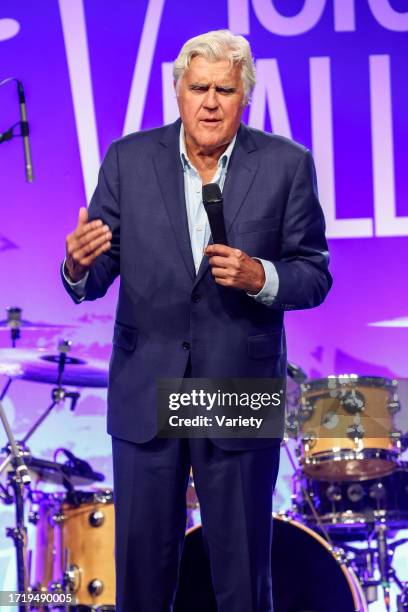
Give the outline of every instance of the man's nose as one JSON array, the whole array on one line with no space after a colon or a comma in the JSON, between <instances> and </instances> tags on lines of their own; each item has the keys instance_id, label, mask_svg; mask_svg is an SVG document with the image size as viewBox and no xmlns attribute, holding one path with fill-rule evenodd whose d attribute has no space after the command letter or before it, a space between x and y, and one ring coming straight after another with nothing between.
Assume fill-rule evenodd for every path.
<instances>
[{"instance_id":1,"label":"man's nose","mask_svg":"<svg viewBox=\"0 0 408 612\"><path fill-rule=\"evenodd\" d=\"M206 95L204 99L204 107L208 109L214 110L218 107L218 103L217 94L214 87L210 87L206 93Z\"/></svg>"}]
</instances>

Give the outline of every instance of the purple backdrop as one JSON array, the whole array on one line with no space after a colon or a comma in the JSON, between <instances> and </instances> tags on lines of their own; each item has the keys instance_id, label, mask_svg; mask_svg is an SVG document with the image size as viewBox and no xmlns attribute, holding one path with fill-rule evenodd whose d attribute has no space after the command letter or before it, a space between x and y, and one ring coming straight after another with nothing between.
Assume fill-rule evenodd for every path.
<instances>
[{"instance_id":1,"label":"purple backdrop","mask_svg":"<svg viewBox=\"0 0 408 612\"><path fill-rule=\"evenodd\" d=\"M99 163L112 139L130 131L158 126L177 117L171 77L171 63L185 39L207 30L227 27L248 37L257 63L258 81L246 119L249 124L294 138L314 151L321 199L326 214L334 280L333 289L324 305L313 311L287 314L289 357L315 377L344 372L403 377L408 375L406 352L408 317L406 278L408 235L408 178L405 145L408 135L408 83L406 73L408 14L405 0L209 0L204 4L195 0L110 0L63 0L38 3L33 0L3 0L0 9L0 80L13 75L21 79L26 90L35 180L31 185L24 182L22 146L18 139L0 146L1 205L0 246L0 320L9 304L21 306L27 319L77 325L63 334L72 340L76 354L108 358L117 288L102 301L74 308L61 287L58 270L64 251L64 237L75 225L78 208L86 203L94 187ZM56 445L65 445L102 467L110 480L109 441L104 431L105 392L86 390L75 415L61 406L32 441L32 451L49 457ZM48 402L50 387L17 382L5 402L17 434L21 435ZM14 84L0 88L0 133L19 119ZM54 348L60 333L24 334L19 346ZM289 473L284 469L277 501L288 502ZM9 334L0 330L0 348L9 346Z\"/></svg>"}]
</instances>

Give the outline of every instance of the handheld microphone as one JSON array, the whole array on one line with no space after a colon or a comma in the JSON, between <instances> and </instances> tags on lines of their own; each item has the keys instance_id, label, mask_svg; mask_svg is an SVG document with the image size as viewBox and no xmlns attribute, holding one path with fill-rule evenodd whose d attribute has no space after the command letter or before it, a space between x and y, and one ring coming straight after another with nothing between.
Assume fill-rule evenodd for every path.
<instances>
[{"instance_id":1,"label":"handheld microphone","mask_svg":"<svg viewBox=\"0 0 408 612\"><path fill-rule=\"evenodd\" d=\"M202 191L203 202L208 218L214 244L221 244L228 245L223 214L223 199L218 183L209 183L203 186Z\"/></svg>"},{"instance_id":2,"label":"handheld microphone","mask_svg":"<svg viewBox=\"0 0 408 612\"><path fill-rule=\"evenodd\" d=\"M33 173L31 155L29 139L29 125L27 120L27 116L25 98L24 90L21 81L18 80L17 83L19 102L20 109L21 129L21 135L23 139L25 166L26 182L33 182Z\"/></svg>"}]
</instances>

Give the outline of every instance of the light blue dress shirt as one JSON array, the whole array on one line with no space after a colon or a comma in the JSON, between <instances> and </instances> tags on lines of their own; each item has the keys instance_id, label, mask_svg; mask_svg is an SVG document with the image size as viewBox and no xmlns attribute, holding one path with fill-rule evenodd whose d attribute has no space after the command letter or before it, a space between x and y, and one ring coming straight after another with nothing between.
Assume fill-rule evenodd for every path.
<instances>
[{"instance_id":1,"label":"light blue dress shirt","mask_svg":"<svg viewBox=\"0 0 408 612\"><path fill-rule=\"evenodd\" d=\"M198 272L203 255L203 251L209 240L211 234L207 215L202 200L202 183L200 175L189 159L186 150L184 128L181 123L179 146L181 162L183 167L185 196L189 231L192 251L196 273ZM272 262L256 258L263 266L265 274L265 284L258 294L247 294L266 305L271 305L276 297L278 291L279 281L276 269ZM230 159L236 140L236 135L218 161L217 168L211 182L218 184L222 193L227 173Z\"/></svg>"},{"instance_id":2,"label":"light blue dress shirt","mask_svg":"<svg viewBox=\"0 0 408 612\"><path fill-rule=\"evenodd\" d=\"M180 131L180 139L179 143L180 157L183 169L186 207L191 245L195 268L197 274L203 255L203 251L209 240L211 234L207 215L205 211L202 199L202 183L200 175L188 158L185 142L184 128L182 123ZM256 258L263 266L265 274L265 284L259 293L249 295L256 300L266 305L271 305L276 297L278 291L279 281L276 269L272 262ZM236 135L218 161L216 172L211 182L216 182L222 191L224 186L231 154L235 145ZM70 281L65 272L65 259L63 269L64 278L79 298L84 298L86 282L88 277L88 273L79 281L75 283Z\"/></svg>"}]
</instances>

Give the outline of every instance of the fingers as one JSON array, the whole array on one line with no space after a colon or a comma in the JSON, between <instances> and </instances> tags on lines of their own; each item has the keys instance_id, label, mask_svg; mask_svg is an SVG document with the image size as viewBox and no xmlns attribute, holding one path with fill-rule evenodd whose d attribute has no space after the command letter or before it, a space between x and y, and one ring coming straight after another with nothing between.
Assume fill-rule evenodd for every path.
<instances>
[{"instance_id":1,"label":"fingers","mask_svg":"<svg viewBox=\"0 0 408 612\"><path fill-rule=\"evenodd\" d=\"M82 226L87 223L88 219L88 213L87 208L83 207L82 206L79 210L77 227L78 225L78 227Z\"/></svg>"},{"instance_id":2,"label":"fingers","mask_svg":"<svg viewBox=\"0 0 408 612\"><path fill-rule=\"evenodd\" d=\"M242 252L238 249L233 248L226 245L216 244L206 246L204 251L205 255L210 256L223 256L223 257L232 255L239 256Z\"/></svg>"},{"instance_id":3,"label":"fingers","mask_svg":"<svg viewBox=\"0 0 408 612\"><path fill-rule=\"evenodd\" d=\"M72 235L76 238L80 238L86 235L87 233L96 229L100 229L104 227L103 222L99 219L80 225L77 226Z\"/></svg>"},{"instance_id":4,"label":"fingers","mask_svg":"<svg viewBox=\"0 0 408 612\"><path fill-rule=\"evenodd\" d=\"M78 263L85 268L89 268L98 256L107 251L108 251L111 246L111 242L109 241L105 242L101 245L95 250L87 256L82 258L80 262Z\"/></svg>"},{"instance_id":5,"label":"fingers","mask_svg":"<svg viewBox=\"0 0 408 612\"><path fill-rule=\"evenodd\" d=\"M235 281L239 278L240 272L238 269L227 267L229 268L217 268L213 267L212 269L212 273L215 279L230 279L231 281Z\"/></svg>"},{"instance_id":6,"label":"fingers","mask_svg":"<svg viewBox=\"0 0 408 612\"><path fill-rule=\"evenodd\" d=\"M73 240L77 249L85 247L96 239L106 237L109 241L112 237L109 226L105 225L104 226L93 229L90 228L88 231L78 237L79 236L74 236Z\"/></svg>"},{"instance_id":7,"label":"fingers","mask_svg":"<svg viewBox=\"0 0 408 612\"><path fill-rule=\"evenodd\" d=\"M214 277L222 278L226 278L237 279L239 275L240 271L239 268L231 266L225 267L214 267L213 265L212 269L212 273Z\"/></svg>"},{"instance_id":8,"label":"fingers","mask_svg":"<svg viewBox=\"0 0 408 612\"><path fill-rule=\"evenodd\" d=\"M104 245L109 244L112 237L112 234L109 232L105 232L101 235L98 235L92 239L84 243L82 247L76 249L73 254L75 259L80 265L84 265L83 260L97 251Z\"/></svg>"},{"instance_id":9,"label":"fingers","mask_svg":"<svg viewBox=\"0 0 408 612\"><path fill-rule=\"evenodd\" d=\"M256 293L264 286L265 280L265 275L263 267L261 263L251 258L244 252L239 249L228 247L224 245L209 245L204 253L208 256L212 274L216 283L221 286L248 291Z\"/></svg>"},{"instance_id":10,"label":"fingers","mask_svg":"<svg viewBox=\"0 0 408 612\"><path fill-rule=\"evenodd\" d=\"M67 265L72 277L81 275L93 262L100 254L107 251L111 246L112 235L109 226L103 224L100 219L88 222L88 214L87 209L81 207L78 217L78 224L76 229L68 236L66 241Z\"/></svg>"},{"instance_id":11,"label":"fingers","mask_svg":"<svg viewBox=\"0 0 408 612\"><path fill-rule=\"evenodd\" d=\"M69 254L71 254L85 247L94 241L100 238L107 240L111 240L112 236L110 228L106 225L95 227L90 227L91 224L88 224L79 230L75 230L72 234L68 235L67 240L67 250Z\"/></svg>"},{"instance_id":12,"label":"fingers","mask_svg":"<svg viewBox=\"0 0 408 612\"><path fill-rule=\"evenodd\" d=\"M232 266L236 265L236 261L232 258L229 257L213 256L209 258L209 262L212 267L221 268L226 268L232 265Z\"/></svg>"}]
</instances>

